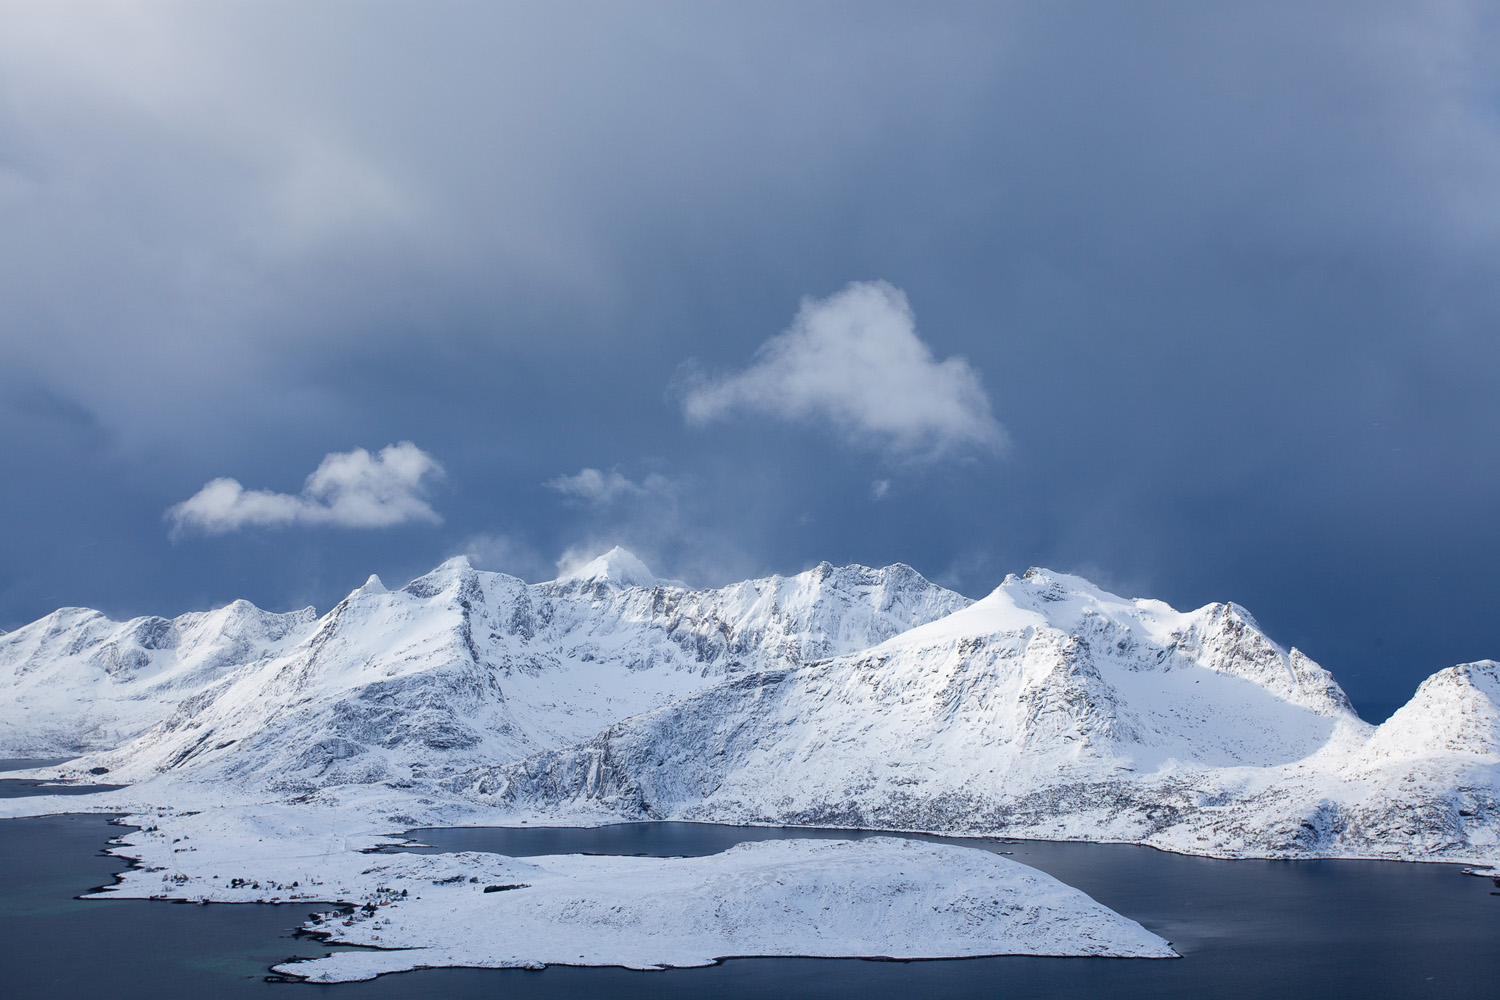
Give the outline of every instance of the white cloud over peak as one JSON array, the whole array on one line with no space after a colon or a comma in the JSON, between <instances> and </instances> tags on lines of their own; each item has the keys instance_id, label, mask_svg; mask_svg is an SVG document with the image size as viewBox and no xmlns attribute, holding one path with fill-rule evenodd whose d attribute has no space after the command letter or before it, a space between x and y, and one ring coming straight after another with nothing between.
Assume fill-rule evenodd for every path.
<instances>
[{"instance_id":1,"label":"white cloud over peak","mask_svg":"<svg viewBox=\"0 0 1500 1000\"><path fill-rule=\"evenodd\" d=\"M856 282L826 299L805 299L789 330L763 343L749 368L721 378L701 378L691 385L683 400L684 415L691 423L702 424L739 413L760 414L787 421L827 421L852 441L879 445L904 456L941 453L967 447L998 453L1007 445L1007 433L992 415L990 402L977 372L961 356L936 361L929 345L917 336L913 313L903 292L886 282Z\"/></svg>"},{"instance_id":2,"label":"white cloud over peak","mask_svg":"<svg viewBox=\"0 0 1500 1000\"><path fill-rule=\"evenodd\" d=\"M210 481L197 494L166 511L175 534L194 530L209 534L221 534L245 528L291 525L323 525L352 528L379 528L412 522L441 523L441 518L422 497L429 483L442 475L442 465L409 441L387 446L374 455L364 449L327 454L296 495L263 490L246 490L235 478L221 478Z\"/></svg>"}]
</instances>

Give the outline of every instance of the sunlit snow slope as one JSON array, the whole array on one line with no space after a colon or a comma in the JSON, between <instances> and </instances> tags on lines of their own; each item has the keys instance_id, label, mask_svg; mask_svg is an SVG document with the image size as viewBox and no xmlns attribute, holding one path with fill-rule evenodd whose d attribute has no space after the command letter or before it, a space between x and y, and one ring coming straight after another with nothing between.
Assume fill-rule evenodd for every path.
<instances>
[{"instance_id":1,"label":"sunlit snow slope","mask_svg":"<svg viewBox=\"0 0 1500 1000\"><path fill-rule=\"evenodd\" d=\"M727 677L861 649L963 607L970 602L900 565L878 570L823 565L791 578L772 577L708 591L638 583L647 572L631 554L616 549L568 578L534 586L504 574L479 572L457 558L395 592L373 578L316 622L310 613L271 617L243 603L171 623L149 618L118 625L93 612L61 612L0 638L0 679L9 671L23 707L6 712L8 750L41 755L112 746L100 759L128 781L166 770L249 778L289 788L416 779L501 761L582 740L620 719L684 697ZM181 638L188 620L198 631L193 645ZM117 662L145 665L122 675ZM631 571L630 583L620 583L621 565Z\"/></svg>"},{"instance_id":2,"label":"sunlit snow slope","mask_svg":"<svg viewBox=\"0 0 1500 1000\"><path fill-rule=\"evenodd\" d=\"M700 592L657 580L637 558L617 549L560 580L534 586L454 560L396 592L372 579L324 616L267 614L242 603L202 615L114 624L91 612L65 610L0 638L0 680L16 690L15 706L0 710L5 753L62 753L101 748L60 770L65 777L108 766L112 781L212 781L241 792L384 803L392 822L595 822L656 817L1138 841L1201 854L1482 858L1500 847L1500 670L1492 660L1442 670L1380 728L1361 722L1331 675L1298 651L1279 648L1241 607L1216 603L1191 612L1105 593L1080 578L1033 569L974 604L905 568L829 567Z\"/></svg>"},{"instance_id":3,"label":"sunlit snow slope","mask_svg":"<svg viewBox=\"0 0 1500 1000\"><path fill-rule=\"evenodd\" d=\"M567 821L650 818L827 825L1147 842L1176 850L1231 855L1479 856L1495 849L1500 822L1500 681L1493 661L1452 668L1428 680L1411 704L1378 729L1359 720L1331 675L1296 650L1285 651L1266 638L1244 610L1215 604L1184 615L1159 602L1122 600L1073 577L1032 570L971 607L857 653L725 680L680 702L622 722L583 744L466 774L449 786L519 815Z\"/></svg>"}]
</instances>

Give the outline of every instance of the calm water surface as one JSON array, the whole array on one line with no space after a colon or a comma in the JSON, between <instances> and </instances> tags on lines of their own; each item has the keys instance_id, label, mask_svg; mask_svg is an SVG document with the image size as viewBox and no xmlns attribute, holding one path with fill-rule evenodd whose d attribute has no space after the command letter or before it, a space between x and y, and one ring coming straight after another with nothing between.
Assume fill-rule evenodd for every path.
<instances>
[{"instance_id":1,"label":"calm water surface","mask_svg":"<svg viewBox=\"0 0 1500 1000\"><path fill-rule=\"evenodd\" d=\"M1131 846L965 840L953 842L1004 852L1070 883L1174 942L1185 958L1177 961L1007 958L902 963L857 960L739 959L711 968L655 972L557 967L541 970L428 970L335 987L264 982L267 966L293 955L320 956L329 946L290 937L310 905L190 905L134 900L82 901L73 896L108 882L121 863L100 853L108 838L121 832L101 817L66 816L0 822L0 995L8 997L305 997L332 994L344 1000L393 997L656 998L825 996L859 998L898 994L927 997L1330 997L1495 996L1500 985L1500 902L1488 880L1461 875L1455 866L1367 862L1228 862L1182 857ZM661 823L578 830L415 830L429 850L490 850L522 856L574 852L669 855L707 855L744 840L791 836L846 837L869 834Z\"/></svg>"},{"instance_id":2,"label":"calm water surface","mask_svg":"<svg viewBox=\"0 0 1500 1000\"><path fill-rule=\"evenodd\" d=\"M84 785L46 785L31 779L0 778L0 798L23 797L52 794L65 795L76 795L117 789L124 786L106 784ZM71 758L60 758L43 760L12 758L0 758L0 772L23 770L62 763Z\"/></svg>"}]
</instances>

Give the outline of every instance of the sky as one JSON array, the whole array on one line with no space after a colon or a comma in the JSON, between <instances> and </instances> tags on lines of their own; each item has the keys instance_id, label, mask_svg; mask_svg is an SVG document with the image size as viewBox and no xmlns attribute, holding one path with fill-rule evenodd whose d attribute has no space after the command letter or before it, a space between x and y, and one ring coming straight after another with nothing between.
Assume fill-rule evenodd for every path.
<instances>
[{"instance_id":1,"label":"sky","mask_svg":"<svg viewBox=\"0 0 1500 1000\"><path fill-rule=\"evenodd\" d=\"M395 586L456 555L536 582L619 543L664 576L705 587L818 564L903 562L974 598L1035 564L1185 608L1230 599L1334 672L1358 704L1378 716L1436 669L1500 653L1500 403L1500 69L1495 5L1463 3L761 3L5 2L0 3L0 625L10 630L64 605L169 616L245 597L268 609L328 608L373 572Z\"/></svg>"}]
</instances>

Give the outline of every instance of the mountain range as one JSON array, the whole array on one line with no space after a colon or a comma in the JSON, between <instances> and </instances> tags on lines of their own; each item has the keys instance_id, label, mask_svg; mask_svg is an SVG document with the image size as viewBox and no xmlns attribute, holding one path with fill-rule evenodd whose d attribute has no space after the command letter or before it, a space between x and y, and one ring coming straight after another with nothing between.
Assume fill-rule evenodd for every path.
<instances>
[{"instance_id":1,"label":"mountain range","mask_svg":"<svg viewBox=\"0 0 1500 1000\"><path fill-rule=\"evenodd\" d=\"M288 800L379 798L393 822L592 823L652 819L826 826L1134 842L1212 856L1489 859L1500 845L1500 665L1488 660L1446 668L1425 681L1411 701L1378 727L1360 720L1332 675L1301 652L1275 644L1244 608L1225 602L1182 613L1158 601L1117 597L1079 577L1032 568L976 602L934 584L909 567L828 566L701 591L658 579L632 554L618 549L559 579L534 585L454 559L394 592L373 577L326 614L264 612L243 601L206 613L114 623L96 612L66 608L0 638L0 681L11 694L0 720L0 755L78 756L55 773L133 783L201 782Z\"/></svg>"}]
</instances>

